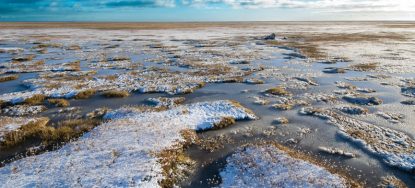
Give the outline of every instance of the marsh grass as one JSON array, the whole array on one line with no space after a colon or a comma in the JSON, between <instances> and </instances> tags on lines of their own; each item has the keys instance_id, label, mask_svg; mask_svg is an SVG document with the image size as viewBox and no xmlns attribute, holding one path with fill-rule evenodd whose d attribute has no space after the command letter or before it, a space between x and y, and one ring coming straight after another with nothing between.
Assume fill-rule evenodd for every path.
<instances>
[{"instance_id":1,"label":"marsh grass","mask_svg":"<svg viewBox=\"0 0 415 188\"><path fill-rule=\"evenodd\" d=\"M320 50L316 44L308 43L293 41L266 41L267 44L271 45L286 46L290 48L294 48L298 50L301 54L309 58L318 59L326 59L327 57L327 55Z\"/></svg>"},{"instance_id":2,"label":"marsh grass","mask_svg":"<svg viewBox=\"0 0 415 188\"><path fill-rule=\"evenodd\" d=\"M77 99L85 99L89 98L96 93L96 90L92 89L86 89L88 90L84 90L77 93L74 98Z\"/></svg>"},{"instance_id":3,"label":"marsh grass","mask_svg":"<svg viewBox=\"0 0 415 188\"><path fill-rule=\"evenodd\" d=\"M162 167L162 174L164 178L158 182L161 187L166 188L170 188L178 186L181 182L191 175L193 171L195 166L195 162L185 153L185 149L192 144L197 143L199 138L194 130L185 130L181 131L181 137L185 140L181 142L169 149L166 149L156 154L159 160L158 161Z\"/></svg>"},{"instance_id":4,"label":"marsh grass","mask_svg":"<svg viewBox=\"0 0 415 188\"><path fill-rule=\"evenodd\" d=\"M21 56L12 58L13 61L20 62L30 61L34 59L33 58L36 56L34 55L28 55L24 56Z\"/></svg>"},{"instance_id":5,"label":"marsh grass","mask_svg":"<svg viewBox=\"0 0 415 188\"><path fill-rule=\"evenodd\" d=\"M183 149L166 149L158 154L159 162L162 166L162 173L164 177L160 182L159 180L159 185L164 188L171 188L176 186L187 177L190 176L195 163L191 158L184 153Z\"/></svg>"},{"instance_id":6,"label":"marsh grass","mask_svg":"<svg viewBox=\"0 0 415 188\"><path fill-rule=\"evenodd\" d=\"M362 63L360 64L356 64L351 66L351 67L353 70L362 71L369 71L374 70L378 68L378 63Z\"/></svg>"},{"instance_id":7,"label":"marsh grass","mask_svg":"<svg viewBox=\"0 0 415 188\"><path fill-rule=\"evenodd\" d=\"M51 104L55 105L57 107L66 107L70 105L69 101L65 99L48 99L48 102Z\"/></svg>"},{"instance_id":8,"label":"marsh grass","mask_svg":"<svg viewBox=\"0 0 415 188\"><path fill-rule=\"evenodd\" d=\"M272 94L272 95L285 96L289 96L292 94L284 88L279 86L277 87L271 88L266 90L265 93Z\"/></svg>"},{"instance_id":9,"label":"marsh grass","mask_svg":"<svg viewBox=\"0 0 415 188\"><path fill-rule=\"evenodd\" d=\"M266 41L267 45L272 45L285 46L291 48L297 49L301 54L309 58L320 60L328 59L328 55L324 52L323 48L325 43L337 43L360 42L377 42L386 40L403 41L407 39L404 35L395 33L370 34L360 33L339 33L341 34L333 33L323 33L319 34L307 33L295 33L297 34L284 33L285 40L274 40Z\"/></svg>"},{"instance_id":10,"label":"marsh grass","mask_svg":"<svg viewBox=\"0 0 415 188\"><path fill-rule=\"evenodd\" d=\"M43 60L38 60L40 61L36 61L34 64L33 62L33 66L40 66L45 64L45 61Z\"/></svg>"},{"instance_id":11,"label":"marsh grass","mask_svg":"<svg viewBox=\"0 0 415 188\"><path fill-rule=\"evenodd\" d=\"M222 117L219 122L217 122L213 124L213 128L211 129L221 129L227 127L236 123L235 119L232 117Z\"/></svg>"},{"instance_id":12,"label":"marsh grass","mask_svg":"<svg viewBox=\"0 0 415 188\"><path fill-rule=\"evenodd\" d=\"M80 65L80 61L78 61L80 60L76 61L64 64L69 67L71 67L69 68L73 71L80 71L81 69Z\"/></svg>"},{"instance_id":13,"label":"marsh grass","mask_svg":"<svg viewBox=\"0 0 415 188\"><path fill-rule=\"evenodd\" d=\"M42 94L36 94L31 97L26 99L25 99L23 103L30 105L34 105L43 103L43 102L46 98L46 96Z\"/></svg>"},{"instance_id":14,"label":"marsh grass","mask_svg":"<svg viewBox=\"0 0 415 188\"><path fill-rule=\"evenodd\" d=\"M58 48L62 47L62 45L57 43L43 43L39 44L33 47L33 48L37 49L40 48L44 49L42 48Z\"/></svg>"},{"instance_id":15,"label":"marsh grass","mask_svg":"<svg viewBox=\"0 0 415 188\"><path fill-rule=\"evenodd\" d=\"M223 149L226 144L234 143L234 140L230 137L226 135L220 135L216 136L212 136L201 138L199 139L198 143L196 143L200 149L201 149L208 152L212 152L216 151L220 149Z\"/></svg>"},{"instance_id":16,"label":"marsh grass","mask_svg":"<svg viewBox=\"0 0 415 188\"><path fill-rule=\"evenodd\" d=\"M16 74L12 74L14 75L10 75L0 76L0 82L3 82L15 80L19 78L20 77Z\"/></svg>"},{"instance_id":17,"label":"marsh grass","mask_svg":"<svg viewBox=\"0 0 415 188\"><path fill-rule=\"evenodd\" d=\"M285 104L276 104L272 105L272 107L278 110L290 110L294 107L293 106L292 104L287 104L283 103Z\"/></svg>"},{"instance_id":18,"label":"marsh grass","mask_svg":"<svg viewBox=\"0 0 415 188\"><path fill-rule=\"evenodd\" d=\"M51 126L47 125L49 119L45 118L39 119L41 120L31 122L26 125L22 126L18 131L14 131L6 134L4 139L1 145L4 148L8 148L17 146L21 144L26 141L30 142L35 141L41 142L45 146L49 146L58 145L62 143L67 142L81 135L85 132L89 131L100 123L100 120L94 119L85 119L65 120L60 122L55 126Z\"/></svg>"},{"instance_id":19,"label":"marsh grass","mask_svg":"<svg viewBox=\"0 0 415 188\"><path fill-rule=\"evenodd\" d=\"M120 90L111 90L103 92L103 94L101 94L105 97L110 98L119 98L128 97L130 95L129 92Z\"/></svg>"},{"instance_id":20,"label":"marsh grass","mask_svg":"<svg viewBox=\"0 0 415 188\"><path fill-rule=\"evenodd\" d=\"M120 57L116 57L108 58L107 61L127 61L131 59L128 57L118 56Z\"/></svg>"},{"instance_id":21,"label":"marsh grass","mask_svg":"<svg viewBox=\"0 0 415 188\"><path fill-rule=\"evenodd\" d=\"M67 46L67 50L81 50L81 47L78 45L72 45L68 47Z\"/></svg>"},{"instance_id":22,"label":"marsh grass","mask_svg":"<svg viewBox=\"0 0 415 188\"><path fill-rule=\"evenodd\" d=\"M46 134L47 130L46 124L49 122L49 118L43 118L38 120L29 122L28 124L24 125L16 131L13 131L5 135L2 142L0 142L0 144L2 148L6 148L18 145L20 144L27 139L31 138L32 136Z\"/></svg>"}]
</instances>

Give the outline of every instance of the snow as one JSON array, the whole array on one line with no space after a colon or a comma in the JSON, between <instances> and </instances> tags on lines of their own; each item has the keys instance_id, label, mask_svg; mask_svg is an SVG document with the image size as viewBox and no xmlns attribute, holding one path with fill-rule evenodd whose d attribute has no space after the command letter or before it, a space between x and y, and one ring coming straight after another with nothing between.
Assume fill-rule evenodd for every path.
<instances>
[{"instance_id":1,"label":"snow","mask_svg":"<svg viewBox=\"0 0 415 188\"><path fill-rule=\"evenodd\" d=\"M297 159L289 156L288 154L272 145L262 146L249 146L245 148L241 148L234 154L227 158L227 164L224 170L220 174L223 183L218 187L347 187L344 179L337 175L333 174L321 167L300 159Z\"/></svg>"},{"instance_id":2,"label":"snow","mask_svg":"<svg viewBox=\"0 0 415 188\"><path fill-rule=\"evenodd\" d=\"M381 157L385 163L391 166L397 167L404 170L411 171L415 170L415 141L408 135L402 132L385 127L378 126L374 124L362 121L336 112L332 109L325 109L309 107L300 109L300 114L311 115L328 120L329 123L339 128L339 135L349 139L359 144L368 151Z\"/></svg>"},{"instance_id":3,"label":"snow","mask_svg":"<svg viewBox=\"0 0 415 188\"><path fill-rule=\"evenodd\" d=\"M57 150L26 158L11 163L0 169L0 180L4 187L24 187L28 186L51 187L106 187L159 187L158 182L163 178L161 166L154 154L170 147L183 140L180 133L183 129L202 129L209 128L222 117L232 117L238 120L243 119L256 119L255 115L238 104L231 101L215 101L213 102L205 102L176 107L165 111L150 111L142 112L132 107L126 107L109 113L104 117L110 121L99 126L76 141L69 143Z\"/></svg>"},{"instance_id":4,"label":"snow","mask_svg":"<svg viewBox=\"0 0 415 188\"><path fill-rule=\"evenodd\" d=\"M46 110L46 107L42 105L28 106L30 105L15 105L17 106L12 106L6 107L0 111L3 113L10 116L18 116L33 115L38 114Z\"/></svg>"}]
</instances>

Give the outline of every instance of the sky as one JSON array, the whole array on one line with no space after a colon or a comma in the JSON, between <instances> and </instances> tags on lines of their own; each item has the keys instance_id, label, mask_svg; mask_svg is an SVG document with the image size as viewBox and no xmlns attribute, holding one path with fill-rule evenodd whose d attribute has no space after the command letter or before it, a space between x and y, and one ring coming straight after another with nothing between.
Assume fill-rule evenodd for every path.
<instances>
[{"instance_id":1,"label":"sky","mask_svg":"<svg viewBox=\"0 0 415 188\"><path fill-rule=\"evenodd\" d=\"M148 22L172 22L195 21L322 21L345 20L415 20L415 0L0 0L0 21L103 21Z\"/></svg>"}]
</instances>

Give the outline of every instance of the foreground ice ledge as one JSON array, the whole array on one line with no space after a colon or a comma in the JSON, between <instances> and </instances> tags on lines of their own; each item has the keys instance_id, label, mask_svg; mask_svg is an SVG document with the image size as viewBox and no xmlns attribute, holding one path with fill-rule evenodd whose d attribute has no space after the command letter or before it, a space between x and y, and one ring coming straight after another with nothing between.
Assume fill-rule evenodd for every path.
<instances>
[{"instance_id":1,"label":"foreground ice ledge","mask_svg":"<svg viewBox=\"0 0 415 188\"><path fill-rule=\"evenodd\" d=\"M212 128L214 124L219 122L224 117L231 117L237 120L258 118L252 112L233 101L224 100L211 102L203 102L176 107L168 110L143 112L133 107L118 109L104 116L110 121L97 127L77 140L68 144L57 150L25 158L8 164L0 169L0 181L4 187L92 187L96 186L117 187L159 187L159 182L163 179L162 168L155 154L174 145L183 140L180 132L187 129L199 130Z\"/></svg>"}]
</instances>

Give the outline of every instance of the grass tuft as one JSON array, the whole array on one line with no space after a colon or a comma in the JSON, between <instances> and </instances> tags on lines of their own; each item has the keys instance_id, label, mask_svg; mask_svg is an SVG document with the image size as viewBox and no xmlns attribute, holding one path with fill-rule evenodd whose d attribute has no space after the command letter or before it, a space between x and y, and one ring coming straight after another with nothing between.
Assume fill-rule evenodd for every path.
<instances>
[{"instance_id":1,"label":"grass tuft","mask_svg":"<svg viewBox=\"0 0 415 188\"><path fill-rule=\"evenodd\" d=\"M130 95L129 92L125 91L117 90L108 90L110 91L105 91L102 95L108 98L119 98L128 97Z\"/></svg>"},{"instance_id":2,"label":"grass tuft","mask_svg":"<svg viewBox=\"0 0 415 188\"><path fill-rule=\"evenodd\" d=\"M352 65L351 68L358 71L369 71L374 70L378 67L378 63L362 63L360 64Z\"/></svg>"},{"instance_id":3,"label":"grass tuft","mask_svg":"<svg viewBox=\"0 0 415 188\"><path fill-rule=\"evenodd\" d=\"M34 59L33 58L36 56L34 55L28 55L24 56L21 56L12 58L13 61L20 62L30 61Z\"/></svg>"},{"instance_id":4,"label":"grass tuft","mask_svg":"<svg viewBox=\"0 0 415 188\"><path fill-rule=\"evenodd\" d=\"M15 80L19 78L19 76L15 74L11 75L0 76L0 82L3 82Z\"/></svg>"},{"instance_id":5,"label":"grass tuft","mask_svg":"<svg viewBox=\"0 0 415 188\"><path fill-rule=\"evenodd\" d=\"M43 145L48 146L58 145L62 143L67 142L74 138L81 136L84 132L89 131L93 128L98 125L100 121L95 119L85 119L65 120L60 122L55 126L46 126L50 119L46 118L39 119L41 120L31 122L26 125L22 126L18 131L14 131L6 135L5 136L3 142L1 142L1 146L4 148L14 147L26 141L32 142L33 141L40 141Z\"/></svg>"},{"instance_id":6,"label":"grass tuft","mask_svg":"<svg viewBox=\"0 0 415 188\"><path fill-rule=\"evenodd\" d=\"M277 87L271 88L266 90L265 92L273 95L285 96L289 96L292 94L284 88L279 86Z\"/></svg>"},{"instance_id":7,"label":"grass tuft","mask_svg":"<svg viewBox=\"0 0 415 188\"><path fill-rule=\"evenodd\" d=\"M69 101L64 99L49 99L48 101L49 103L54 105L58 107L66 107L70 105Z\"/></svg>"},{"instance_id":8,"label":"grass tuft","mask_svg":"<svg viewBox=\"0 0 415 188\"><path fill-rule=\"evenodd\" d=\"M216 123L213 124L213 129L221 129L229 126L235 124L236 121L235 120L233 117L222 117L220 121Z\"/></svg>"},{"instance_id":9,"label":"grass tuft","mask_svg":"<svg viewBox=\"0 0 415 188\"><path fill-rule=\"evenodd\" d=\"M90 97L96 93L96 90L92 89L86 89L88 90L84 90L77 93L74 98L77 99L86 99Z\"/></svg>"},{"instance_id":10,"label":"grass tuft","mask_svg":"<svg viewBox=\"0 0 415 188\"><path fill-rule=\"evenodd\" d=\"M46 96L42 94L36 94L31 97L24 100L24 103L30 105L34 105L43 103L43 102L46 98Z\"/></svg>"}]
</instances>

